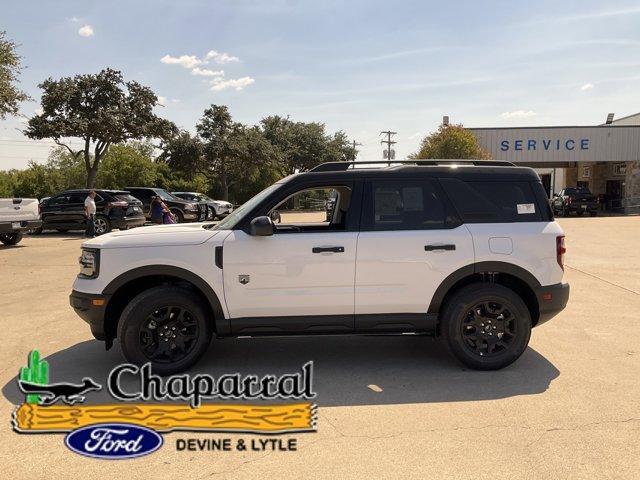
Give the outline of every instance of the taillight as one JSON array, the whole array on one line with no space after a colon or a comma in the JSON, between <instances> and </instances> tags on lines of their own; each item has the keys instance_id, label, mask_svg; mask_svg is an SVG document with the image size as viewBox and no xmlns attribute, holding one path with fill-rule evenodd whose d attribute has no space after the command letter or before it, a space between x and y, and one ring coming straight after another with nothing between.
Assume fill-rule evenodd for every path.
<instances>
[{"instance_id":1,"label":"taillight","mask_svg":"<svg viewBox=\"0 0 640 480\"><path fill-rule=\"evenodd\" d=\"M567 197L567 204L571 204L572 202L572 197Z\"/></svg>"},{"instance_id":2,"label":"taillight","mask_svg":"<svg viewBox=\"0 0 640 480\"><path fill-rule=\"evenodd\" d=\"M129 206L128 202L124 201L114 201L116 202L111 202L107 203L106 208L107 212L116 207L120 207L125 209L126 210Z\"/></svg>"},{"instance_id":3,"label":"taillight","mask_svg":"<svg viewBox=\"0 0 640 480\"><path fill-rule=\"evenodd\" d=\"M557 261L560 267L564 270L564 254L566 253L565 242L565 237L566 236L562 235L556 237L556 245Z\"/></svg>"}]
</instances>

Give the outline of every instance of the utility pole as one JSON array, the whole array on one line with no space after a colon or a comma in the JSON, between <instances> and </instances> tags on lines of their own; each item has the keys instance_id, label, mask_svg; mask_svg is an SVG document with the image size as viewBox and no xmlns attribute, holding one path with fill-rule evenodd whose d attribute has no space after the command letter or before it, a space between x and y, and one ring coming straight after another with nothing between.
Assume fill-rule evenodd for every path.
<instances>
[{"instance_id":1,"label":"utility pole","mask_svg":"<svg viewBox=\"0 0 640 480\"><path fill-rule=\"evenodd\" d=\"M380 144L387 144L386 158L388 159L388 164L390 165L392 159L395 159L395 151L391 151L391 145L398 143L392 140L393 135L397 134L397 132L389 131L382 131L379 135L387 135L387 140L381 140Z\"/></svg>"},{"instance_id":2,"label":"utility pole","mask_svg":"<svg viewBox=\"0 0 640 480\"><path fill-rule=\"evenodd\" d=\"M357 142L355 141L357 140L353 140L351 143L353 150L353 159L355 162L356 154L356 147L358 146L362 146L362 144Z\"/></svg>"}]
</instances>

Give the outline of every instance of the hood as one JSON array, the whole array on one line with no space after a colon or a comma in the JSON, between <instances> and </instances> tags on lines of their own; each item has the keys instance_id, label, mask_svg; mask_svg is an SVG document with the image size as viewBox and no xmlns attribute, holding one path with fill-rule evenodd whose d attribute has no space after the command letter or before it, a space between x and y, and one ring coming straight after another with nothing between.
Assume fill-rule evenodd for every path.
<instances>
[{"instance_id":1,"label":"hood","mask_svg":"<svg viewBox=\"0 0 640 480\"><path fill-rule=\"evenodd\" d=\"M112 232L89 240L83 243L83 247L107 249L113 248L170 246L197 245L205 242L220 232L216 230L210 230L202 227L208 223L190 223L184 224L159 225L138 227L130 230Z\"/></svg>"}]
</instances>

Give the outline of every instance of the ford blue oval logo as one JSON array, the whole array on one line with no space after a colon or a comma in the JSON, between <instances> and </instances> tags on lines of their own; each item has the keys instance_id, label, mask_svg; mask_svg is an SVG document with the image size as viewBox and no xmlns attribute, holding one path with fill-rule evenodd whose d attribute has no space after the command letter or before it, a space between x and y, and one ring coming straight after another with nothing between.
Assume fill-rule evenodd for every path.
<instances>
[{"instance_id":1,"label":"ford blue oval logo","mask_svg":"<svg viewBox=\"0 0 640 480\"><path fill-rule=\"evenodd\" d=\"M122 459L138 457L152 453L161 447L163 443L163 437L153 430L145 427L123 423L110 423L91 425L77 429L68 434L65 439L66 446L76 453L89 457L109 459Z\"/></svg>"}]
</instances>

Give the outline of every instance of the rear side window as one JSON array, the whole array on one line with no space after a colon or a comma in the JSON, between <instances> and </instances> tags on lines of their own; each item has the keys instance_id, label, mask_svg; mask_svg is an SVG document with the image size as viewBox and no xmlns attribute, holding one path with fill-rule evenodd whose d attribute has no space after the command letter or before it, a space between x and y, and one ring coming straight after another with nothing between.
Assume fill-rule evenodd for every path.
<instances>
[{"instance_id":1,"label":"rear side window","mask_svg":"<svg viewBox=\"0 0 640 480\"><path fill-rule=\"evenodd\" d=\"M373 204L372 218L368 219L369 227L373 230L409 230L440 229L445 228L446 218L445 208L441 196L440 190L432 181L426 180L422 181L404 180L381 180L379 181L372 181L371 188Z\"/></svg>"},{"instance_id":2,"label":"rear side window","mask_svg":"<svg viewBox=\"0 0 640 480\"><path fill-rule=\"evenodd\" d=\"M440 180L444 189L460 215L463 222L468 223L534 222L543 220L543 215L538 206L534 192L529 182L472 181L464 181L457 179L448 178Z\"/></svg>"},{"instance_id":3,"label":"rear side window","mask_svg":"<svg viewBox=\"0 0 640 480\"><path fill-rule=\"evenodd\" d=\"M139 201L135 197L127 193L118 193L114 195L119 201L125 201L129 203L136 203Z\"/></svg>"}]
</instances>

